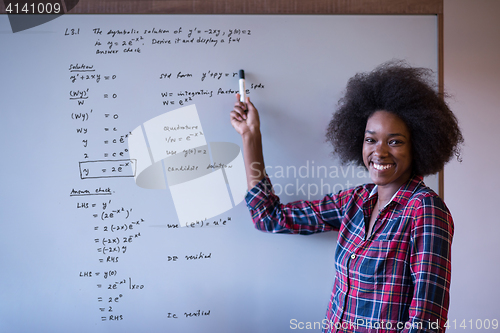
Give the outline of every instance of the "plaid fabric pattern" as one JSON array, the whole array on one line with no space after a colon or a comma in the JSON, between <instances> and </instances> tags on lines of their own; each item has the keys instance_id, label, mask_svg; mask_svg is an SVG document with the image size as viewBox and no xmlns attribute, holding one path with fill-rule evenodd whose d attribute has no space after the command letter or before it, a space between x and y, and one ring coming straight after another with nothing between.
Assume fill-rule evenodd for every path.
<instances>
[{"instance_id":1,"label":"plaid fabric pattern","mask_svg":"<svg viewBox=\"0 0 500 333\"><path fill-rule=\"evenodd\" d=\"M263 231L277 233L309 234L334 230L339 231L335 259L336 277L326 316L322 323L324 332L444 332L449 303L449 290L451 275L451 244L454 231L453 220L444 202L423 183L422 177L414 176L400 188L389 204L382 209L375 223L372 235L367 237L365 226L374 210L378 195L374 189L375 185L369 184L328 195L318 201L298 201L283 205L272 191L272 186L268 177L263 178L246 196L246 201L256 228Z\"/></svg>"}]
</instances>

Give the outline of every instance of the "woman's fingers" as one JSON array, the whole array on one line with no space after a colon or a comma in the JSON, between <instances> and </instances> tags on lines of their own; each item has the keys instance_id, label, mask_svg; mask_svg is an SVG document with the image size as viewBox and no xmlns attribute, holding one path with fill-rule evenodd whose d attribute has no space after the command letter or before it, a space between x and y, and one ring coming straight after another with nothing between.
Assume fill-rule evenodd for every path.
<instances>
[{"instance_id":1,"label":"woman's fingers","mask_svg":"<svg viewBox=\"0 0 500 333\"><path fill-rule=\"evenodd\" d=\"M232 112L234 112L238 114L238 115L242 117L242 119L246 119L247 117L246 111L241 108L242 107L237 107L235 106Z\"/></svg>"},{"instance_id":2,"label":"woman's fingers","mask_svg":"<svg viewBox=\"0 0 500 333\"><path fill-rule=\"evenodd\" d=\"M235 120L241 121L245 120L241 114L241 113L234 110L230 112L231 121L232 119L236 119Z\"/></svg>"}]
</instances>

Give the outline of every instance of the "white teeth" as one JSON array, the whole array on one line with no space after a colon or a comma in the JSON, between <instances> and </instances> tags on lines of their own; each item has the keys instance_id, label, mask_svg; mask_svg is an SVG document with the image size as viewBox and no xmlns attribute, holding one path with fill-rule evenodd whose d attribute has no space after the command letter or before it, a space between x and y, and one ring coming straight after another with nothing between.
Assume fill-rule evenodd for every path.
<instances>
[{"instance_id":1,"label":"white teeth","mask_svg":"<svg viewBox=\"0 0 500 333\"><path fill-rule=\"evenodd\" d=\"M385 165L373 163L373 167L378 170L383 171L381 170L386 170L392 167L394 165L390 164L387 164Z\"/></svg>"}]
</instances>

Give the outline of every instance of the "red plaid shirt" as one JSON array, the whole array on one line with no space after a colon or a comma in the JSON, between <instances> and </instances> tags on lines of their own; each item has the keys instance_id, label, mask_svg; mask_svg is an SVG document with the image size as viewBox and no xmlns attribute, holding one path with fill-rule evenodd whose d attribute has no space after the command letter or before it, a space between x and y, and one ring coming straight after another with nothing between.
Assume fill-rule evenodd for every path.
<instances>
[{"instance_id":1,"label":"red plaid shirt","mask_svg":"<svg viewBox=\"0 0 500 333\"><path fill-rule=\"evenodd\" d=\"M451 244L454 231L453 220L444 202L424 184L421 177L415 176L400 188L388 205L381 212L374 225L372 236L366 236L365 225L374 210L378 194L373 190L375 185L369 184L326 196L318 201L298 201L283 205L273 193L270 181L267 177L247 193L246 201L257 229L267 232L309 234L333 230L339 231L335 259L336 277L323 328L325 332L444 332L448 309L451 272Z\"/></svg>"}]
</instances>

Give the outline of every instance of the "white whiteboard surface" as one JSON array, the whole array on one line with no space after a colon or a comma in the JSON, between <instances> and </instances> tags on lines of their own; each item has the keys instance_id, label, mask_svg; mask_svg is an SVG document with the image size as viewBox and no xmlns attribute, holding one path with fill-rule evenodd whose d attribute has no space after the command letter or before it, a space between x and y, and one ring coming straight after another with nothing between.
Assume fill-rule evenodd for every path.
<instances>
[{"instance_id":1,"label":"white whiteboard surface","mask_svg":"<svg viewBox=\"0 0 500 333\"><path fill-rule=\"evenodd\" d=\"M227 211L206 220L210 226L167 227L180 224L169 183L162 183L157 190L137 187L131 166L118 167L130 159L127 140L132 131L152 119L185 106L195 105L206 143L242 144L229 122L229 113L234 103L239 79L233 75L244 68L250 97L260 111L266 165L282 201L319 198L324 194L369 181L361 169L337 165L324 138L326 126L349 77L393 58L406 59L413 65L437 69L437 16L311 16L95 15L65 15L38 27L12 34L6 15L0 16L0 145L3 161L1 165L0 232L0 331L5 332L281 332L292 331L290 322L322 322L334 281L335 232L310 236L270 235L254 230L246 205L228 194ZM189 203L181 208L186 213L203 215L201 202L190 198L220 198L204 187L198 191L179 191ZM165 174L165 162L156 163L158 174ZM237 173L230 175L229 186L219 188L229 192ZM433 177L426 182L435 189L438 181Z\"/></svg>"}]
</instances>

